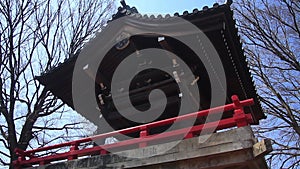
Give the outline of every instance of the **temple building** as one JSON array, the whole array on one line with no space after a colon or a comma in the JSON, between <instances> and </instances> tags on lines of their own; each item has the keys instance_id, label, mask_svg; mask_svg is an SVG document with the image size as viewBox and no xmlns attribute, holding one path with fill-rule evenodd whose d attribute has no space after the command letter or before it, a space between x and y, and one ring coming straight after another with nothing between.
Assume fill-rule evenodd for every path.
<instances>
[{"instance_id":1,"label":"temple building","mask_svg":"<svg viewBox=\"0 0 300 169\"><path fill-rule=\"evenodd\" d=\"M163 155L156 157L136 161L125 159L112 159L107 162L108 166L93 165L91 161L84 167L89 168L97 167L118 168L205 168L267 168L263 156L270 151L269 141L257 142L249 125L258 125L260 120L266 118L262 110L260 103L244 52L230 5L231 1L221 5L216 3L210 8L206 6L201 10L195 9L191 12L186 11L181 14L158 16L141 15L135 7L131 7L122 0L122 5L103 30L95 37L111 37L107 32L115 28L112 23L125 17L131 18L119 27L126 30L139 30L144 27L153 30L157 29L168 30L177 38L163 34L152 33L132 35L128 34L112 35L113 40L120 38L114 46L109 48L100 65L92 64L97 62L97 52L91 51L92 55L86 55L80 51L56 67L37 77L38 81L65 103L98 127L97 135L117 131L121 131L126 135L138 138L143 136L151 141L147 136L164 133L172 124L162 120L177 118L182 101L187 94L191 99L188 106L193 112L184 112L184 116L196 112L205 113L205 110L212 110L221 105L226 113L222 114L220 124L214 128L212 137L216 140L211 140L200 145L201 136L197 130L212 121L207 120L207 116L198 115L196 121L192 124L194 131L184 138L189 138L178 145L177 151L172 152L174 159L166 160L168 155ZM142 51L148 49L157 49L166 51L165 55L170 59L166 67L172 74L156 69L147 69L137 73L133 79L128 79L124 71L123 79L117 81L117 95L112 97L112 87L113 77L119 65L132 53L136 58L136 65L141 66L155 64L155 60L148 57L143 57ZM150 109L149 95L155 88L162 91L166 98L166 104L162 113L154 120L150 122L137 122L126 118L142 115L130 113L125 116L119 111L126 110L130 105L142 112ZM190 23L200 30L211 43L220 61L222 69L215 64L212 51L199 41L193 44L197 48L203 48L201 57L188 45L179 40L181 38L198 36L196 32L176 29L182 23L174 22L174 18L179 18ZM82 109L76 109L73 93L74 88L73 81L74 69L80 64L79 74L83 81L93 84L93 98L89 96L88 88L74 89L85 102L97 101L97 106L88 106ZM133 150L127 150L129 154L150 151L149 145L155 147L151 149L162 149L166 143L155 145L138 140L139 149ZM27 164L40 164L42 169L44 164L50 163L51 159L65 159L62 157L45 157L44 161L35 159L27 163L22 160L16 163L20 166ZM149 123L153 127L146 130L146 134L133 128L137 126L145 126ZM213 103L214 96L213 92L217 93L225 98L223 102ZM100 149L88 150L82 154L88 155L87 151L95 155L96 151L103 155L108 153L99 148ZM219 80L218 72L224 69L225 81ZM192 75L182 69L182 62L190 68ZM74 152L67 156L68 160L76 159L79 155L74 155ZM122 143L122 138L116 137L122 145L132 145L130 141ZM176 128L171 131L169 135L180 133L180 129ZM123 102L124 98L129 96L132 105ZM157 103L164 102L164 98L153 98ZM235 120L237 128L232 128L230 119ZM229 131L219 133L217 129L225 129L229 127ZM98 46L99 50L105 46L105 41ZM191 88L197 86L198 93L193 92ZM123 84L130 84L128 93L126 88ZM261 146L265 150L256 150L256 146ZM71 151L82 151L77 148L71 148ZM105 128L106 122L113 128ZM181 91L178 84L184 88L185 92ZM72 163L72 168L81 168ZM132 132L128 132L127 128L132 128ZM65 145L74 145L75 141ZM197 147L197 151L192 149L191 147ZM177 56L181 59L177 59L172 54ZM116 108L117 103L121 109ZM192 99L199 96L199 99ZM158 127L154 126L158 122ZM94 159L99 157L90 157Z\"/></svg>"},{"instance_id":2,"label":"temple building","mask_svg":"<svg viewBox=\"0 0 300 169\"><path fill-rule=\"evenodd\" d=\"M205 7L201 10L196 9L191 13L185 12L181 15L175 13L174 17L180 17L192 23L205 33L217 51L224 67L226 78L226 91L220 91L220 93L226 92L227 99L225 104L231 102L230 97L235 94L242 100L250 98L254 99L255 105L247 108L246 112L251 113L254 119L253 124L258 124L259 120L265 118L259 103L253 81L243 52L242 47L233 16L230 6L226 4L222 5L215 4L212 8ZM196 78L199 78L197 82L200 94L200 106L199 110L210 108L211 92L211 85L206 68L191 49L181 42L171 37L166 37L161 41L157 40L161 35L140 35L131 37L118 44L107 53L98 70L97 77L94 79L87 76L86 80L95 81L95 97L99 96L98 101L101 112L95 106L93 111L92 108L90 114L100 113L113 125L115 129L120 129L139 125L129 121L120 116L113 104L110 93L111 82L114 71L119 63L131 53L149 48L157 48L170 51L178 56L187 63L192 70ZM169 99L165 111L158 120L176 116L180 100L178 88L174 78L159 71L143 71L135 77L130 88L131 98L132 102L138 109L143 110L150 106L146 101L150 91L154 89L160 89L164 91ZM66 61L53 69L46 72L37 78L45 87L69 106L74 108L72 100L72 77L77 56L79 55L75 55ZM162 23L172 17L169 15L157 17L137 14L136 8L131 8L123 2L123 7L119 8L117 14L113 15L113 20L121 17L125 15L135 15L140 20L148 21L155 20ZM99 119L96 119L84 112L83 116L96 125L100 125ZM88 99L84 95L86 89L81 89L83 98ZM140 65L147 61L140 58ZM170 58L170 65L172 66L173 62ZM122 92L120 92L120 101L122 96ZM178 69L174 65L174 71ZM98 36L102 36L101 32ZM90 59L88 55L85 57Z\"/></svg>"}]
</instances>

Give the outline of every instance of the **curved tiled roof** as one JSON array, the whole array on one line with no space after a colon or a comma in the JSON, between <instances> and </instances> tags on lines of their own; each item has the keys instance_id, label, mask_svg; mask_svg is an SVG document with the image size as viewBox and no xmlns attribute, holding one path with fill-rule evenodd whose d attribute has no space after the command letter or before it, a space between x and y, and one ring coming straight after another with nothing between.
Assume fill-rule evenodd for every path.
<instances>
[{"instance_id":1,"label":"curved tiled roof","mask_svg":"<svg viewBox=\"0 0 300 169\"><path fill-rule=\"evenodd\" d=\"M165 19L169 19L173 17L181 17L183 18L196 16L208 14L217 10L218 9L227 8L232 4L232 0L228 0L226 3L221 5L218 3L213 4L213 7L209 8L208 6L204 6L201 11L197 8L193 9L192 12L186 11L184 11L181 15L177 12L172 15L170 14L162 15L160 14L156 16L152 14L152 15L145 14L145 15L140 14L135 7L130 8L128 5L124 4L123 3L123 7L119 7L117 13L113 15L111 20L108 21L108 23L114 20L126 15L134 17L145 20L154 20L152 19L158 20ZM62 66L71 62L74 62L78 56L80 52L80 50L74 54L65 59L64 62L60 62L56 67L52 67L51 69L44 72L39 76L37 76L37 79L41 79L43 76L47 76L47 74L51 74L53 72L57 71ZM129 8L132 12L126 12ZM236 30L235 34L236 32L237 34L237 28Z\"/></svg>"}]
</instances>

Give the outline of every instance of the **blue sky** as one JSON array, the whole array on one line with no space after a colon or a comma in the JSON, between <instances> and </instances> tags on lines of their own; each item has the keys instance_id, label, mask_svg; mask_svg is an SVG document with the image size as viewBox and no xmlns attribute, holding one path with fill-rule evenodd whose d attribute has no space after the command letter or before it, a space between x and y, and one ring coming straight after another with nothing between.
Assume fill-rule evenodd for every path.
<instances>
[{"instance_id":1,"label":"blue sky","mask_svg":"<svg viewBox=\"0 0 300 169\"><path fill-rule=\"evenodd\" d=\"M131 6L135 6L141 14L173 14L178 11L181 14L185 11L193 12L191 11L196 8L201 9L202 9L203 6L207 6L212 7L213 5L217 0L125 0L127 4ZM117 6L120 6L120 3L118 3ZM119 0L116 1L119 2Z\"/></svg>"}]
</instances>

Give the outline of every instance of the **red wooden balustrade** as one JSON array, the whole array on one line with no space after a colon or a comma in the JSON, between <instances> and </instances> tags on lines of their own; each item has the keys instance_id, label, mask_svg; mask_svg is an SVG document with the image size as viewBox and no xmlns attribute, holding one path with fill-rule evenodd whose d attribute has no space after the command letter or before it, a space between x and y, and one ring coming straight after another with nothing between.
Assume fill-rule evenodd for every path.
<instances>
[{"instance_id":1,"label":"red wooden balustrade","mask_svg":"<svg viewBox=\"0 0 300 169\"><path fill-rule=\"evenodd\" d=\"M82 156L100 154L107 154L110 149L119 148L124 148L135 145L138 147L145 147L151 141L167 139L178 136L183 136L185 139L193 137L203 131L212 129L213 130L219 130L234 127L241 127L246 126L253 122L251 114L247 114L243 111L245 106L250 106L254 104L254 99L249 99L240 101L237 95L233 95L231 98L233 103L213 108L192 113L176 117L154 122L138 126L102 134L73 141L40 148L26 151L19 149L14 150L18 156L17 160L13 162L15 169L19 169L23 167L29 167L33 165L44 165L55 161L64 160L72 160ZM229 113L230 111L234 112L232 117L213 122L188 127L165 132L160 134L150 135L149 130L153 128L159 127L187 120L208 116L208 114ZM91 147L87 148L79 149L79 146L84 143L89 143L97 140L115 136L122 134L127 134L139 132L141 137L122 141L116 143ZM62 153L39 157L35 155L36 153L58 149L65 147L70 147L69 151Z\"/></svg>"}]
</instances>

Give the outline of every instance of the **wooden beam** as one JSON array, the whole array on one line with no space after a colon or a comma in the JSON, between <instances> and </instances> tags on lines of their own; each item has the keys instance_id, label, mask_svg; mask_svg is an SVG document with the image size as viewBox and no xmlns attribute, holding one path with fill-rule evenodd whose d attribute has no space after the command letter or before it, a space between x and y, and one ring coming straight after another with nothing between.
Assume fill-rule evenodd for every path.
<instances>
[{"instance_id":1,"label":"wooden beam","mask_svg":"<svg viewBox=\"0 0 300 169\"><path fill-rule=\"evenodd\" d=\"M271 142L271 139L263 139L263 140L253 145L253 154L255 158L258 158L264 156L268 154L273 150Z\"/></svg>"}]
</instances>

